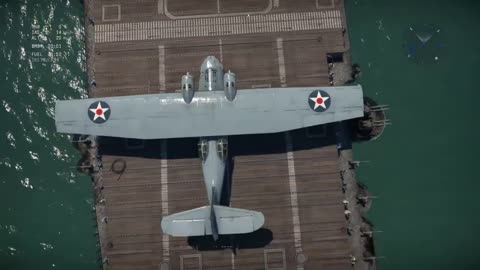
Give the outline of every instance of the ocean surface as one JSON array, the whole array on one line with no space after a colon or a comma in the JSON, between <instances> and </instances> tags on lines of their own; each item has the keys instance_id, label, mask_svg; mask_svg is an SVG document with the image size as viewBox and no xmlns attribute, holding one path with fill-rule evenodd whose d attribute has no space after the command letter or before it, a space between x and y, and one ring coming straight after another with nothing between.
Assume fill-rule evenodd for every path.
<instances>
[{"instance_id":1,"label":"ocean surface","mask_svg":"<svg viewBox=\"0 0 480 270\"><path fill-rule=\"evenodd\" d=\"M91 183L89 178L77 173L74 167L79 157L68 138L55 132L54 119L54 100L59 99L80 98L85 92L86 78L82 18L83 8L79 1L26 1L10 1L0 0L0 117L1 121L0 132L0 270L20 269L98 269L95 230L96 221L93 206Z\"/></svg>"},{"instance_id":2,"label":"ocean surface","mask_svg":"<svg viewBox=\"0 0 480 270\"><path fill-rule=\"evenodd\" d=\"M377 256L384 256L378 262L379 269L480 269L478 246L480 224L479 205L477 201L480 183L476 169L479 164L480 145L478 141L480 130L477 102L480 98L478 70L480 59L480 14L480 1L406 0L350 0L346 6L353 62L361 64L362 76L359 82L364 88L365 94L384 104L392 106L387 116L393 121L381 138L376 141L353 146L356 160L369 160L358 169L359 179L368 185L370 191L379 198L375 200L368 216L378 230L384 231L375 235ZM417 32L420 39L428 40L424 47L412 41L412 32Z\"/></svg>"},{"instance_id":3,"label":"ocean surface","mask_svg":"<svg viewBox=\"0 0 480 270\"><path fill-rule=\"evenodd\" d=\"M380 232L375 240L380 269L480 269L475 242L479 239L480 219L476 199L480 186L476 172L480 146L476 140L480 131L476 103L480 98L476 74L480 61L479 11L480 1L347 0L347 11L353 61L360 64L362 71L361 83L367 95L392 107L387 116L393 121L380 139L372 142L354 145L356 159L370 161L362 164L358 172L360 178L377 198L367 216ZM99 269L98 249L90 179L77 173L74 167L79 157L68 138L54 131L54 100L85 97L86 80L82 12L81 1L0 0L0 120L0 245L0 270L61 269Z\"/></svg>"}]
</instances>

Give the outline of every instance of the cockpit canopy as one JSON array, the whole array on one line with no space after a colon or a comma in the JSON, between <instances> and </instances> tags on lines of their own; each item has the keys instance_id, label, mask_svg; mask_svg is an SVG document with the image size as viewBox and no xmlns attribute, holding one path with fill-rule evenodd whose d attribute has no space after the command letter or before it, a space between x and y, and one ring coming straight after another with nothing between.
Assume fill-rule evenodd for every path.
<instances>
[{"instance_id":1,"label":"cockpit canopy","mask_svg":"<svg viewBox=\"0 0 480 270\"><path fill-rule=\"evenodd\" d=\"M204 77L205 75L205 81L208 82L210 81L210 77L211 79L211 80L214 84L217 80L216 76L217 72L216 69L210 68L208 68L205 72Z\"/></svg>"}]
</instances>

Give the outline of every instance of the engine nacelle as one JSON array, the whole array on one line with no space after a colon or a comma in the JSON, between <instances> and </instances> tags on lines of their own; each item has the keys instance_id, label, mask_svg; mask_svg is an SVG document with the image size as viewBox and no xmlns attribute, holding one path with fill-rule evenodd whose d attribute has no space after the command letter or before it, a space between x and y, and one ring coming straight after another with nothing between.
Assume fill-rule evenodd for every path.
<instances>
[{"instance_id":1,"label":"engine nacelle","mask_svg":"<svg viewBox=\"0 0 480 270\"><path fill-rule=\"evenodd\" d=\"M236 75L229 70L228 72L224 74L224 90L226 98L230 101L233 101L236 95L237 91L236 79Z\"/></svg>"},{"instance_id":2,"label":"engine nacelle","mask_svg":"<svg viewBox=\"0 0 480 270\"><path fill-rule=\"evenodd\" d=\"M182 95L185 103L190 104L194 96L195 89L194 87L193 76L191 75L187 72L187 74L182 76L181 86L182 88Z\"/></svg>"}]
</instances>

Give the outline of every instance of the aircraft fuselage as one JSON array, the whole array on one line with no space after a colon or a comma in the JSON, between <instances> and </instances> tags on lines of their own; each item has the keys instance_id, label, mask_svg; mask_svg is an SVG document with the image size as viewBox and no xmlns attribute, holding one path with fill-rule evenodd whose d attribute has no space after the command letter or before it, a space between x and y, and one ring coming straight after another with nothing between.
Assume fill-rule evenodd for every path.
<instances>
[{"instance_id":1,"label":"aircraft fuselage","mask_svg":"<svg viewBox=\"0 0 480 270\"><path fill-rule=\"evenodd\" d=\"M199 153L202 160L202 170L209 200L211 204L219 204L221 196L224 179L225 169L225 161L227 157L227 150L228 144L227 137L207 137L199 139ZM199 91L224 91L223 80L224 77L223 66L214 56L208 56L204 61L201 66L199 84Z\"/></svg>"}]
</instances>

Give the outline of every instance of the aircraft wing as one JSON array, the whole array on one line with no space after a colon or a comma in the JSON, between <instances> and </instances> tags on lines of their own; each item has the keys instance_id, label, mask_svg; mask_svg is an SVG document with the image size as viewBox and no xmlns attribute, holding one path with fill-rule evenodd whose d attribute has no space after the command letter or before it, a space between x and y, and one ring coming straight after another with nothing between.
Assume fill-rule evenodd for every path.
<instances>
[{"instance_id":1,"label":"aircraft wing","mask_svg":"<svg viewBox=\"0 0 480 270\"><path fill-rule=\"evenodd\" d=\"M181 93L174 93L113 97L60 101L56 101L55 114L55 121L58 132L74 134L84 134L142 139L154 139L188 137L221 136L280 132L355 118L363 117L363 95L361 85L355 86L290 88L274 88L239 90L235 99L231 102L226 99L223 91L196 92L191 104L184 103Z\"/></svg>"}]
</instances>

